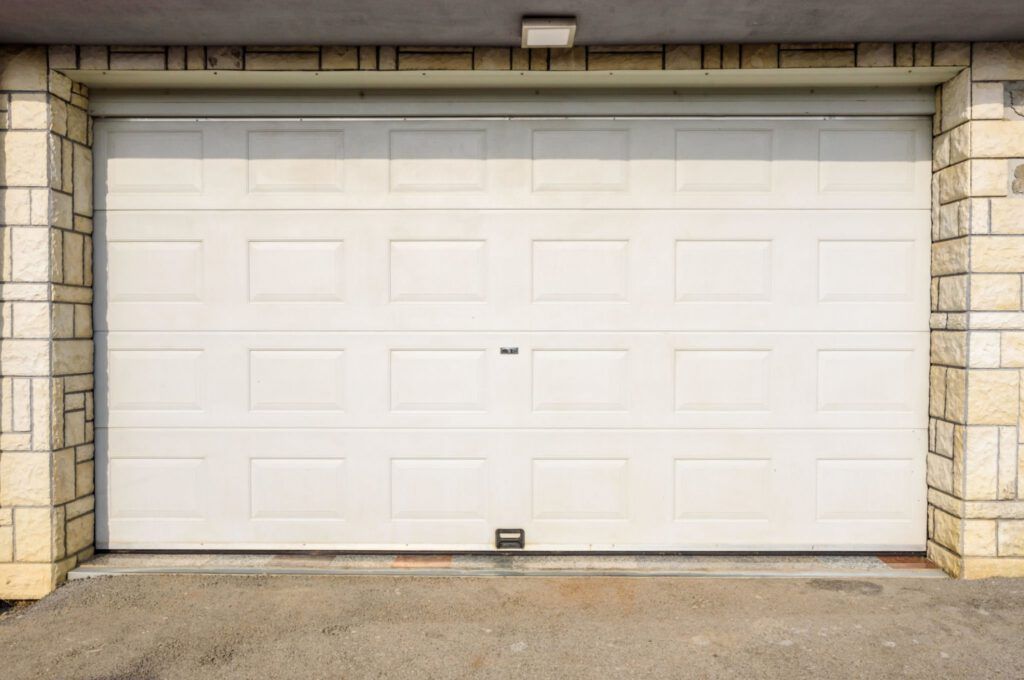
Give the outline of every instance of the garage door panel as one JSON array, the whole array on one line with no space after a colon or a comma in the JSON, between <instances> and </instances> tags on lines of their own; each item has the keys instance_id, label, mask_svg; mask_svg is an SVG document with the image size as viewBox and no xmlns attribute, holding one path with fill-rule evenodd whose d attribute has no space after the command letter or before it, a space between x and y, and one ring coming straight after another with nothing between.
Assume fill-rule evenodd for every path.
<instances>
[{"instance_id":1,"label":"garage door panel","mask_svg":"<svg viewBox=\"0 0 1024 680\"><path fill-rule=\"evenodd\" d=\"M927 383L928 343L927 334L753 333L590 333L586 335L543 333L402 334L368 333L119 333L97 335L98 389L104 397L98 415L100 426L277 427L683 427L706 428L924 427L927 407L924 393L916 387ZM501 354L501 348L515 348L516 354Z\"/></svg>"},{"instance_id":2,"label":"garage door panel","mask_svg":"<svg viewBox=\"0 0 1024 680\"><path fill-rule=\"evenodd\" d=\"M909 549L924 531L923 464L917 452L925 435L918 431L642 431L502 431L499 436L477 430L427 431L144 429L124 428L108 432L103 445L112 453L105 468L114 480L121 470L142 467L152 460L190 461L200 456L232 483L211 489L220 507L203 507L198 517L168 518L160 499L176 493L192 498L206 492L199 477L190 484L168 475L155 475L147 490L155 500L126 514L115 504L101 503L102 524L111 526L104 545L111 548L282 547L490 547L495 525L525 527L530 545L537 548L844 549L868 543L889 549ZM529 490L510 504L500 502L510 486ZM308 479L299 496L286 480ZM173 458L182 450L190 450L189 458Z\"/></svg>"},{"instance_id":3,"label":"garage door panel","mask_svg":"<svg viewBox=\"0 0 1024 680\"><path fill-rule=\"evenodd\" d=\"M919 119L607 118L107 121L97 122L96 290L98 545L114 548L335 549L489 549L497 526L526 528L528 549L772 550L918 549L924 544L924 448L928 365L930 126Z\"/></svg>"},{"instance_id":4,"label":"garage door panel","mask_svg":"<svg viewBox=\"0 0 1024 680\"><path fill-rule=\"evenodd\" d=\"M587 120L398 120L330 122L208 121L184 125L176 122L109 121L97 131L99 209L251 209L510 208L514 209L719 208L725 196L733 208L917 208L930 191L930 133L916 121L840 120L669 120L620 118ZM166 160L164 173L150 170Z\"/></svg>"},{"instance_id":5,"label":"garage door panel","mask_svg":"<svg viewBox=\"0 0 1024 680\"><path fill-rule=\"evenodd\" d=\"M107 246L97 251L97 329L146 330L319 330L372 329L503 330L512 328L584 330L840 330L860 327L882 330L917 330L927 325L928 212L708 212L649 211L573 214L550 211L531 213L527 225L516 211L423 213L412 217L405 211L342 213L185 212L102 212L96 221Z\"/></svg>"}]
</instances>

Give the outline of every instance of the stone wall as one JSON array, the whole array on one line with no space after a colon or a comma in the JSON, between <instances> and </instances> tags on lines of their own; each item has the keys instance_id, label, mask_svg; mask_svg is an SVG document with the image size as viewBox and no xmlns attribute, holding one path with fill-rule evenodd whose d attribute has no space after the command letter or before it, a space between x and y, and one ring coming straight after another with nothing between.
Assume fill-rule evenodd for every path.
<instances>
[{"instance_id":1,"label":"stone wall","mask_svg":"<svg viewBox=\"0 0 1024 680\"><path fill-rule=\"evenodd\" d=\"M929 516L929 556L953 574L971 577L994 575L1024 575L1024 459L1021 436L1024 377L1024 307L1022 303L1022 273L1024 269L1024 44L975 46L972 66L940 88L935 125L933 202L932 363L930 391Z\"/></svg>"},{"instance_id":2,"label":"stone wall","mask_svg":"<svg viewBox=\"0 0 1024 680\"><path fill-rule=\"evenodd\" d=\"M72 567L92 553L94 525L92 282L92 162L86 88L48 67L45 48L7 49L0 53L0 220L2 227L2 293L0 355L0 594L0 598L33 598L48 594Z\"/></svg>"},{"instance_id":3,"label":"stone wall","mask_svg":"<svg viewBox=\"0 0 1024 680\"><path fill-rule=\"evenodd\" d=\"M0 354L0 598L32 598L48 593L79 560L91 555L94 529L93 484L91 133L85 88L62 75L64 70L261 70L284 71L379 70L664 70L948 66L970 67L939 89L935 127L931 375L928 470L928 553L944 568L956 575L1024 574L1024 453L1020 435L1024 380L1024 43L948 43L851 43L728 45L647 45L528 51L516 48L346 46L226 47L52 46L48 48L0 48L0 228L2 232L2 334Z\"/></svg>"}]
</instances>

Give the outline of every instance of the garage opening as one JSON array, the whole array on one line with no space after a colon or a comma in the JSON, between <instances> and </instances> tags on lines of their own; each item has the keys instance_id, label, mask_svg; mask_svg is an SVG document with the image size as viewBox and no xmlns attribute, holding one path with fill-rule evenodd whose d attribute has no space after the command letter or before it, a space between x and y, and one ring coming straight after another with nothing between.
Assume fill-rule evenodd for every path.
<instances>
[{"instance_id":1,"label":"garage opening","mask_svg":"<svg viewBox=\"0 0 1024 680\"><path fill-rule=\"evenodd\" d=\"M841 97L826 112L800 116L754 94L723 103L721 115L673 113L673 107L638 105L631 116L593 102L585 114L556 115L543 103L514 116L449 100L450 115L415 115L415 100L402 115L295 115L239 118L213 102L207 117L100 117L95 123L98 546L104 549L493 550L496 528L524 529L527 550L921 550L925 542L931 123L925 115L891 115L887 95L877 94L853 116Z\"/></svg>"}]
</instances>

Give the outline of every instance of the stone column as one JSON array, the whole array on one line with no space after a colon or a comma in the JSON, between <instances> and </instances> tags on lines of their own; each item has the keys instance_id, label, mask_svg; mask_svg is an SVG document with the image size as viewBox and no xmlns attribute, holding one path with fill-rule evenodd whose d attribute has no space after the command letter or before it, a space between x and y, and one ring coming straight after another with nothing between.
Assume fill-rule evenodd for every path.
<instances>
[{"instance_id":1,"label":"stone column","mask_svg":"<svg viewBox=\"0 0 1024 680\"><path fill-rule=\"evenodd\" d=\"M1024 576L1024 459L1021 455L1022 390L1024 386L1024 308L1021 289L1024 272L1024 82L1024 61L1024 43L981 43L973 45L972 66L940 88L934 151L932 282L932 353L928 473L929 523L928 556L952 574L969 578L1002 575Z\"/></svg>"},{"instance_id":2,"label":"stone column","mask_svg":"<svg viewBox=\"0 0 1024 680\"><path fill-rule=\"evenodd\" d=\"M92 553L94 526L92 279L92 165L90 124L87 112L87 90L49 67L46 48L0 47L0 226L2 230L0 379L0 598L38 598L53 590L71 568Z\"/></svg>"}]
</instances>

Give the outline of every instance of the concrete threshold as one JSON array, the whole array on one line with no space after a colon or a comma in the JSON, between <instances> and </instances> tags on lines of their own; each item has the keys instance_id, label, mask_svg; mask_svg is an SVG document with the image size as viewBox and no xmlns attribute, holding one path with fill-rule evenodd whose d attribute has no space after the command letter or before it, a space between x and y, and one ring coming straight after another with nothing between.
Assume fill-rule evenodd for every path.
<instances>
[{"instance_id":1,"label":"concrete threshold","mask_svg":"<svg viewBox=\"0 0 1024 680\"><path fill-rule=\"evenodd\" d=\"M512 576L571 577L599 576L631 577L738 578L947 578L944 572L921 556L853 555L617 555L443 554L327 554L145 553L115 552L98 554L72 571L68 579L82 579L103 576L151 574L390 576L469 577L503 577Z\"/></svg>"}]
</instances>

